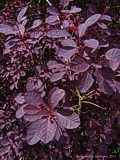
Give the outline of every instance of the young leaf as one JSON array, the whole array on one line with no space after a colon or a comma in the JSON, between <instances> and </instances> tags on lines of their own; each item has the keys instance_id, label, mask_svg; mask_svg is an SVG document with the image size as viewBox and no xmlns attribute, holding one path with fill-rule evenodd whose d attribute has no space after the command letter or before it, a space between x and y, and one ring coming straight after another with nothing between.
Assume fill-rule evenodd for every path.
<instances>
[{"instance_id":1,"label":"young leaf","mask_svg":"<svg viewBox=\"0 0 120 160\"><path fill-rule=\"evenodd\" d=\"M27 6L23 8L22 8L17 17L18 24L19 22L20 24L22 20L23 22L23 17L25 14L28 8L28 6Z\"/></svg>"},{"instance_id":2,"label":"young leaf","mask_svg":"<svg viewBox=\"0 0 120 160\"><path fill-rule=\"evenodd\" d=\"M88 27L92 26L94 24L101 18L101 14L95 14L93 15L86 20L85 22L85 26Z\"/></svg>"},{"instance_id":3,"label":"young leaf","mask_svg":"<svg viewBox=\"0 0 120 160\"><path fill-rule=\"evenodd\" d=\"M102 29L108 29L107 25L103 23L99 23L98 21L97 25Z\"/></svg>"},{"instance_id":4,"label":"young leaf","mask_svg":"<svg viewBox=\"0 0 120 160\"><path fill-rule=\"evenodd\" d=\"M33 25L29 28L29 30L34 29L40 26L42 22L40 19L35 20L33 21Z\"/></svg>"},{"instance_id":5,"label":"young leaf","mask_svg":"<svg viewBox=\"0 0 120 160\"><path fill-rule=\"evenodd\" d=\"M102 15L100 19L101 20L105 20L111 22L112 20L112 18L108 15Z\"/></svg>"}]
</instances>

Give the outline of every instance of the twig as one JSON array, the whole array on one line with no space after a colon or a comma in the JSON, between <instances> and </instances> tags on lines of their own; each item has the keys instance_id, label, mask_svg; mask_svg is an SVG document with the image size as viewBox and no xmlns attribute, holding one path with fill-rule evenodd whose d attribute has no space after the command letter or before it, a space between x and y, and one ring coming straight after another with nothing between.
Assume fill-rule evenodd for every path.
<instances>
[{"instance_id":1,"label":"twig","mask_svg":"<svg viewBox=\"0 0 120 160\"><path fill-rule=\"evenodd\" d=\"M88 104L90 104L94 106L103 110L106 110L106 108L104 108L98 105L91 102L85 101L83 101L83 103Z\"/></svg>"}]
</instances>

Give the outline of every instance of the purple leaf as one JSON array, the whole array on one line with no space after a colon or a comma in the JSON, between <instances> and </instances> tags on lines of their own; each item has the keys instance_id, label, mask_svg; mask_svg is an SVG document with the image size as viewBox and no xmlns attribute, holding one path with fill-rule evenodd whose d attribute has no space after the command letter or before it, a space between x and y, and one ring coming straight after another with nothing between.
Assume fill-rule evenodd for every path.
<instances>
[{"instance_id":1,"label":"purple leaf","mask_svg":"<svg viewBox=\"0 0 120 160\"><path fill-rule=\"evenodd\" d=\"M80 79L80 83L79 88L80 86L80 92L83 93L87 92L91 87L93 85L94 81L94 80L91 74L89 73L87 73L83 75L82 79Z\"/></svg>"},{"instance_id":2,"label":"purple leaf","mask_svg":"<svg viewBox=\"0 0 120 160\"><path fill-rule=\"evenodd\" d=\"M49 61L47 64L49 70L57 68L56 69L64 68L64 65L59 63L56 61Z\"/></svg>"},{"instance_id":3,"label":"purple leaf","mask_svg":"<svg viewBox=\"0 0 120 160\"><path fill-rule=\"evenodd\" d=\"M32 91L34 92L27 92L25 95L25 101L27 104L36 106L40 107L42 105L43 107L44 103L42 99L40 94L36 92Z\"/></svg>"},{"instance_id":4,"label":"purple leaf","mask_svg":"<svg viewBox=\"0 0 120 160\"><path fill-rule=\"evenodd\" d=\"M19 104L21 104L25 103L25 101L24 96L23 96L20 94L15 97L15 101Z\"/></svg>"},{"instance_id":5,"label":"purple leaf","mask_svg":"<svg viewBox=\"0 0 120 160\"><path fill-rule=\"evenodd\" d=\"M59 16L59 12L57 8L53 7L49 7L48 6L47 11L49 14Z\"/></svg>"},{"instance_id":6,"label":"purple leaf","mask_svg":"<svg viewBox=\"0 0 120 160\"><path fill-rule=\"evenodd\" d=\"M75 48L71 49L67 49L59 48L57 52L57 53L59 57L64 59L64 60L68 61L72 58L71 57L75 55L76 52L77 54L78 50Z\"/></svg>"},{"instance_id":7,"label":"purple leaf","mask_svg":"<svg viewBox=\"0 0 120 160\"><path fill-rule=\"evenodd\" d=\"M75 41L71 39L64 39L66 40L62 40L61 43L62 47L67 47L76 48L77 46Z\"/></svg>"},{"instance_id":8,"label":"purple leaf","mask_svg":"<svg viewBox=\"0 0 120 160\"><path fill-rule=\"evenodd\" d=\"M40 119L44 116L43 112L40 113L40 112L36 114L26 114L24 115L24 119L29 122L33 122ZM46 114L45 115L46 117Z\"/></svg>"},{"instance_id":9,"label":"purple leaf","mask_svg":"<svg viewBox=\"0 0 120 160\"><path fill-rule=\"evenodd\" d=\"M26 90L28 91L32 91L37 90L35 91L40 90L41 90L43 86L43 84L41 80L33 77L32 77L28 79L26 86Z\"/></svg>"},{"instance_id":10,"label":"purple leaf","mask_svg":"<svg viewBox=\"0 0 120 160\"><path fill-rule=\"evenodd\" d=\"M80 38L83 37L87 29L87 27L85 23L81 24L79 24L78 29L79 36Z\"/></svg>"},{"instance_id":11,"label":"purple leaf","mask_svg":"<svg viewBox=\"0 0 120 160\"><path fill-rule=\"evenodd\" d=\"M69 10L63 10L60 12L67 14L72 14L81 12L81 8L76 8L78 7L74 6Z\"/></svg>"},{"instance_id":12,"label":"purple leaf","mask_svg":"<svg viewBox=\"0 0 120 160\"><path fill-rule=\"evenodd\" d=\"M58 122L60 125L61 126L62 126L67 129L73 129L79 127L80 123L80 119L78 114L74 113L72 115L68 116L64 116L59 113L57 113L57 116Z\"/></svg>"},{"instance_id":13,"label":"purple leaf","mask_svg":"<svg viewBox=\"0 0 120 160\"><path fill-rule=\"evenodd\" d=\"M70 11L71 14L76 13L82 12L81 11L82 9L75 6L73 6Z\"/></svg>"},{"instance_id":14,"label":"purple leaf","mask_svg":"<svg viewBox=\"0 0 120 160\"><path fill-rule=\"evenodd\" d=\"M25 14L28 8L28 6L27 6L23 8L22 8L17 17L17 20L20 24L21 22L22 20L23 22L23 18L25 17L23 17Z\"/></svg>"},{"instance_id":15,"label":"purple leaf","mask_svg":"<svg viewBox=\"0 0 120 160\"><path fill-rule=\"evenodd\" d=\"M50 119L49 117L47 120L46 118L46 120L41 127L42 132L41 133L41 141L46 144L47 143L51 141L51 139L52 141L54 137L56 132L57 126L56 122L51 120Z\"/></svg>"},{"instance_id":16,"label":"purple leaf","mask_svg":"<svg viewBox=\"0 0 120 160\"><path fill-rule=\"evenodd\" d=\"M88 70L90 66L89 64L83 61L78 58L79 59L77 59L71 63L71 70L75 72L76 74L84 72Z\"/></svg>"},{"instance_id":17,"label":"purple leaf","mask_svg":"<svg viewBox=\"0 0 120 160\"><path fill-rule=\"evenodd\" d=\"M38 20L34 20L32 27L29 28L29 30L34 29L40 26L42 22L40 19L36 19Z\"/></svg>"},{"instance_id":18,"label":"purple leaf","mask_svg":"<svg viewBox=\"0 0 120 160\"><path fill-rule=\"evenodd\" d=\"M58 141L60 137L65 131L65 129L60 126L61 127L57 127L56 131L55 136L54 138Z\"/></svg>"},{"instance_id":19,"label":"purple leaf","mask_svg":"<svg viewBox=\"0 0 120 160\"><path fill-rule=\"evenodd\" d=\"M61 27L65 29L66 28L68 28L70 24L69 20L63 20L62 25Z\"/></svg>"},{"instance_id":20,"label":"purple leaf","mask_svg":"<svg viewBox=\"0 0 120 160\"><path fill-rule=\"evenodd\" d=\"M65 7L68 6L71 1L74 1L72 0L60 0L60 4Z\"/></svg>"},{"instance_id":21,"label":"purple leaf","mask_svg":"<svg viewBox=\"0 0 120 160\"><path fill-rule=\"evenodd\" d=\"M86 47L93 48L93 50L91 52L93 53L99 46L99 41L95 39L87 39L89 40L84 40L84 44Z\"/></svg>"},{"instance_id":22,"label":"purple leaf","mask_svg":"<svg viewBox=\"0 0 120 160\"><path fill-rule=\"evenodd\" d=\"M55 15L50 15L52 16L47 17L45 22L49 24L51 24L59 20L59 17Z\"/></svg>"},{"instance_id":23,"label":"purple leaf","mask_svg":"<svg viewBox=\"0 0 120 160\"><path fill-rule=\"evenodd\" d=\"M120 49L116 48L111 48L113 49L108 50L105 54L106 59L109 60L110 67L111 67L114 72L119 66L120 64Z\"/></svg>"},{"instance_id":24,"label":"purple leaf","mask_svg":"<svg viewBox=\"0 0 120 160\"><path fill-rule=\"evenodd\" d=\"M104 48L109 47L109 43L105 43L107 44L103 44L99 45L100 48Z\"/></svg>"},{"instance_id":25,"label":"purple leaf","mask_svg":"<svg viewBox=\"0 0 120 160\"><path fill-rule=\"evenodd\" d=\"M61 30L57 29L55 30L51 30L47 32L47 37L50 38L60 38L69 37L71 35L65 30Z\"/></svg>"},{"instance_id":26,"label":"purple leaf","mask_svg":"<svg viewBox=\"0 0 120 160\"><path fill-rule=\"evenodd\" d=\"M73 113L68 116L64 116L57 112L57 108L55 108L58 104L64 97L65 96L65 92L64 90L57 87L54 87L49 93L47 106L44 102L38 95L38 93L35 94L35 92L30 92L26 93L26 99L28 104L22 106L17 110L16 115L17 118L20 118L24 116L24 119L27 121L31 122L31 124L28 128L27 135L27 140L28 144L32 145L37 143L37 142L41 141L46 144L47 143L48 143L55 138L56 139L58 139L62 133L61 131L64 131L64 128L70 129L77 128L80 124L79 114L78 116L77 114L72 112ZM33 99L34 97L34 101Z\"/></svg>"},{"instance_id":27,"label":"purple leaf","mask_svg":"<svg viewBox=\"0 0 120 160\"><path fill-rule=\"evenodd\" d=\"M85 22L85 26L88 27L92 26L94 24L101 18L101 14L95 14L93 15L86 20Z\"/></svg>"},{"instance_id":28,"label":"purple leaf","mask_svg":"<svg viewBox=\"0 0 120 160\"><path fill-rule=\"evenodd\" d=\"M113 85L109 85L111 84L105 79L104 78L101 72L101 70L96 70L96 72L94 74L96 78L96 81L99 87L99 90L104 93L110 95L114 94L113 93L113 88L111 86ZM115 88L115 87L114 86L114 88Z\"/></svg>"},{"instance_id":29,"label":"purple leaf","mask_svg":"<svg viewBox=\"0 0 120 160\"><path fill-rule=\"evenodd\" d=\"M41 119L37 121L32 123L28 130L27 134L27 138L28 144L32 145L35 144L41 140L44 143L49 143L54 137L56 132L57 126L54 120L54 122L51 122L49 118L46 119Z\"/></svg>"},{"instance_id":30,"label":"purple leaf","mask_svg":"<svg viewBox=\"0 0 120 160\"><path fill-rule=\"evenodd\" d=\"M41 109L36 107L36 106L33 105L28 105L28 104L23 105L20 108L18 108L17 112L16 112L16 118L20 118L24 116L26 117L27 114L30 117L30 116L34 116L35 117L36 114L39 115L39 117L41 117ZM42 115L44 115L44 111ZM38 117L38 116L37 117Z\"/></svg>"},{"instance_id":31,"label":"purple leaf","mask_svg":"<svg viewBox=\"0 0 120 160\"><path fill-rule=\"evenodd\" d=\"M25 26L22 24L20 24L18 25L19 29L21 35L24 36L25 30Z\"/></svg>"},{"instance_id":32,"label":"purple leaf","mask_svg":"<svg viewBox=\"0 0 120 160\"><path fill-rule=\"evenodd\" d=\"M26 103L25 105L23 105L19 108L18 109L16 112L16 118L22 118L24 116L25 112L24 111L24 107L26 107Z\"/></svg>"},{"instance_id":33,"label":"purple leaf","mask_svg":"<svg viewBox=\"0 0 120 160\"><path fill-rule=\"evenodd\" d=\"M113 71L117 70L120 64L120 63L119 59L115 59L113 60L109 60L109 64L111 68Z\"/></svg>"},{"instance_id":34,"label":"purple leaf","mask_svg":"<svg viewBox=\"0 0 120 160\"><path fill-rule=\"evenodd\" d=\"M56 62L58 61L49 61L47 65L49 70L53 71L52 72L50 76L50 78L51 82L55 82L61 79L62 79L65 74L65 66L62 64Z\"/></svg>"},{"instance_id":35,"label":"purple leaf","mask_svg":"<svg viewBox=\"0 0 120 160\"><path fill-rule=\"evenodd\" d=\"M105 20L111 22L112 20L112 18L108 15L102 15L100 19L101 20Z\"/></svg>"},{"instance_id":36,"label":"purple leaf","mask_svg":"<svg viewBox=\"0 0 120 160\"><path fill-rule=\"evenodd\" d=\"M50 77L50 81L52 82L55 82L62 79L66 72L64 71L61 71L53 73L52 74Z\"/></svg>"},{"instance_id":37,"label":"purple leaf","mask_svg":"<svg viewBox=\"0 0 120 160\"><path fill-rule=\"evenodd\" d=\"M108 60L110 60L115 58L119 58L120 56L120 49L116 48L111 48L113 49L108 50L105 55Z\"/></svg>"},{"instance_id":38,"label":"purple leaf","mask_svg":"<svg viewBox=\"0 0 120 160\"><path fill-rule=\"evenodd\" d=\"M15 30L14 26L12 26L5 24L0 24L0 33L2 33L6 35L15 34L15 35L19 32Z\"/></svg>"},{"instance_id":39,"label":"purple leaf","mask_svg":"<svg viewBox=\"0 0 120 160\"><path fill-rule=\"evenodd\" d=\"M30 104L27 105L23 108L24 112L30 115L32 115L36 114L40 112L40 108L36 106L32 105L28 105Z\"/></svg>"},{"instance_id":40,"label":"purple leaf","mask_svg":"<svg viewBox=\"0 0 120 160\"><path fill-rule=\"evenodd\" d=\"M95 14L93 15L86 20L85 23L79 24L78 29L79 36L80 38L83 37L88 27L92 26L94 24L100 19L101 15L102 14Z\"/></svg>"},{"instance_id":41,"label":"purple leaf","mask_svg":"<svg viewBox=\"0 0 120 160\"><path fill-rule=\"evenodd\" d=\"M62 99L63 99L65 95L65 91L62 89L57 88L59 87L55 87L50 91L49 96L49 102L50 104L53 108L57 106Z\"/></svg>"},{"instance_id":42,"label":"purple leaf","mask_svg":"<svg viewBox=\"0 0 120 160\"><path fill-rule=\"evenodd\" d=\"M99 23L96 24L102 29L107 29L108 28L106 24L102 23L97 22Z\"/></svg>"}]
</instances>

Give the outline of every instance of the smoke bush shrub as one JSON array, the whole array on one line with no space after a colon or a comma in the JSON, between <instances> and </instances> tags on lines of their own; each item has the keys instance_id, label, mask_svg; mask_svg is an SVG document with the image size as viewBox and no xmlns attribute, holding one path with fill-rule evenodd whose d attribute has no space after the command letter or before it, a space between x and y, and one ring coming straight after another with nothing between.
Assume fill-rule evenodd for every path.
<instances>
[{"instance_id":1,"label":"smoke bush shrub","mask_svg":"<svg viewBox=\"0 0 120 160\"><path fill-rule=\"evenodd\" d=\"M108 24L112 22L112 18L107 14L94 13L83 18L82 13L82 9L76 6L68 5L71 0L67 1L61 1L58 7L50 6L46 7L45 19L36 17L32 22L29 15L29 5L23 7L17 14L16 20L11 20L0 24L0 33L5 36L3 56L7 58L6 64L6 68L2 68L0 72L2 76L5 80L9 80L10 90L19 92L19 94L15 96L15 102L18 106L18 109L16 113L17 118L22 118L29 123L28 127L26 140L31 145L39 142L47 143L53 140L59 140L60 136L67 132L65 129L73 129L79 127L80 123L80 110L81 108L80 101L76 93L76 89L82 97L87 97L86 95L93 92L98 96L104 94L109 96L115 93L120 93L120 83L118 78L120 75L120 48L112 48L109 44L108 38L111 34L109 29ZM21 84L22 79L25 79L25 83L26 87L23 86L22 90L19 91L19 84ZM69 98L75 94L79 103L72 98L72 104ZM91 101L93 95L90 94L89 99ZM32 70L31 76L27 73ZM76 111L76 107L77 105L79 112Z\"/></svg>"}]
</instances>

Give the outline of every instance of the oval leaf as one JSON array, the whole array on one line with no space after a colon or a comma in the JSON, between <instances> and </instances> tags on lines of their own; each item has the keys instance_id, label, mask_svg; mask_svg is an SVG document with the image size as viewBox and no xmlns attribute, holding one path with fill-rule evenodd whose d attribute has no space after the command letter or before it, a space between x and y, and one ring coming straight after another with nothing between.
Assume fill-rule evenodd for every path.
<instances>
[{"instance_id":1,"label":"oval leaf","mask_svg":"<svg viewBox=\"0 0 120 160\"><path fill-rule=\"evenodd\" d=\"M112 18L108 15L102 15L100 19L101 20L105 20L111 22L112 20Z\"/></svg>"},{"instance_id":2,"label":"oval leaf","mask_svg":"<svg viewBox=\"0 0 120 160\"><path fill-rule=\"evenodd\" d=\"M84 44L86 47L93 48L92 52L94 52L99 46L99 41L95 39L87 39L89 40L84 40Z\"/></svg>"},{"instance_id":3,"label":"oval leaf","mask_svg":"<svg viewBox=\"0 0 120 160\"><path fill-rule=\"evenodd\" d=\"M57 88L59 87L55 87L50 91L49 96L49 102L53 108L57 106L59 102L63 99L65 95L65 91L62 89Z\"/></svg>"},{"instance_id":4,"label":"oval leaf","mask_svg":"<svg viewBox=\"0 0 120 160\"><path fill-rule=\"evenodd\" d=\"M120 49L116 48L111 48L113 49L108 50L105 54L106 59L109 60L109 63L112 70L114 71L119 67L120 63Z\"/></svg>"},{"instance_id":5,"label":"oval leaf","mask_svg":"<svg viewBox=\"0 0 120 160\"><path fill-rule=\"evenodd\" d=\"M35 20L34 21L32 27L28 28L30 29L28 30L36 28L41 25L42 21L39 19Z\"/></svg>"},{"instance_id":6,"label":"oval leaf","mask_svg":"<svg viewBox=\"0 0 120 160\"><path fill-rule=\"evenodd\" d=\"M23 8L22 8L17 17L17 21L20 23L22 21L23 17L25 14L28 8L28 6L27 6Z\"/></svg>"},{"instance_id":7,"label":"oval leaf","mask_svg":"<svg viewBox=\"0 0 120 160\"><path fill-rule=\"evenodd\" d=\"M91 87L93 85L94 81L94 80L91 74L90 73L86 73L80 81L80 87L79 85L80 89L80 92L83 93L87 92Z\"/></svg>"},{"instance_id":8,"label":"oval leaf","mask_svg":"<svg viewBox=\"0 0 120 160\"><path fill-rule=\"evenodd\" d=\"M20 107L16 112L16 118L22 118L24 115L25 114L24 109L26 106L27 105L24 105Z\"/></svg>"},{"instance_id":9,"label":"oval leaf","mask_svg":"<svg viewBox=\"0 0 120 160\"><path fill-rule=\"evenodd\" d=\"M40 107L45 105L43 101L43 99L42 99L40 94L36 92L27 92L25 95L25 101L27 104L35 106Z\"/></svg>"},{"instance_id":10,"label":"oval leaf","mask_svg":"<svg viewBox=\"0 0 120 160\"><path fill-rule=\"evenodd\" d=\"M62 47L72 47L70 49L77 47L76 42L74 40L70 39L64 39L66 40L62 40L61 43Z\"/></svg>"},{"instance_id":11,"label":"oval leaf","mask_svg":"<svg viewBox=\"0 0 120 160\"><path fill-rule=\"evenodd\" d=\"M67 129L73 129L79 127L80 123L80 119L78 114L74 113L72 115L68 116L63 116L62 114L58 113L57 114L58 124L59 122L60 126L62 126Z\"/></svg>"},{"instance_id":12,"label":"oval leaf","mask_svg":"<svg viewBox=\"0 0 120 160\"><path fill-rule=\"evenodd\" d=\"M67 14L73 14L81 12L81 8L79 8L75 6L74 6L69 10L63 10L60 12Z\"/></svg>"},{"instance_id":13,"label":"oval leaf","mask_svg":"<svg viewBox=\"0 0 120 160\"><path fill-rule=\"evenodd\" d=\"M80 24L78 27L78 31L80 39L82 37L83 37L87 29L87 28L86 24L82 23L84 24Z\"/></svg>"},{"instance_id":14,"label":"oval leaf","mask_svg":"<svg viewBox=\"0 0 120 160\"><path fill-rule=\"evenodd\" d=\"M85 23L86 27L89 27L96 23L101 17L101 14L95 14L93 15L86 20Z\"/></svg>"},{"instance_id":15,"label":"oval leaf","mask_svg":"<svg viewBox=\"0 0 120 160\"><path fill-rule=\"evenodd\" d=\"M50 77L50 81L52 82L55 82L62 79L66 72L62 71L57 72L53 73L52 74Z\"/></svg>"},{"instance_id":16,"label":"oval leaf","mask_svg":"<svg viewBox=\"0 0 120 160\"><path fill-rule=\"evenodd\" d=\"M47 17L45 22L49 24L53 23L59 20L59 17L55 15L50 15L52 16Z\"/></svg>"},{"instance_id":17,"label":"oval leaf","mask_svg":"<svg viewBox=\"0 0 120 160\"><path fill-rule=\"evenodd\" d=\"M2 33L6 35L15 34L17 34L17 31L14 30L14 27L6 24L0 24L0 33Z\"/></svg>"},{"instance_id":18,"label":"oval leaf","mask_svg":"<svg viewBox=\"0 0 120 160\"><path fill-rule=\"evenodd\" d=\"M28 144L32 145L35 144L41 140L42 142L46 144L47 143L49 142L54 138L57 126L55 122L51 122L50 119L41 119L37 121L32 123L30 127L28 128L27 137Z\"/></svg>"}]
</instances>

